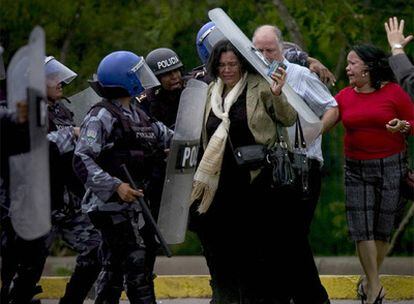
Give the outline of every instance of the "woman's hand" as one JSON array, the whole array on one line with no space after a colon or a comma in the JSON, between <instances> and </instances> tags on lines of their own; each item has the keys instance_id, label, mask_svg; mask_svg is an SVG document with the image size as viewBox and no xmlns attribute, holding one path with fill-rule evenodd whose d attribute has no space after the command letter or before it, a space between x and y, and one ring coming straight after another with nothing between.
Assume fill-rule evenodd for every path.
<instances>
[{"instance_id":1,"label":"woman's hand","mask_svg":"<svg viewBox=\"0 0 414 304\"><path fill-rule=\"evenodd\" d=\"M285 83L286 73L286 72L283 68L279 67L275 72L271 74L270 78L274 81L271 86L271 90L273 95L278 96L281 94L282 88Z\"/></svg>"},{"instance_id":2,"label":"woman's hand","mask_svg":"<svg viewBox=\"0 0 414 304\"><path fill-rule=\"evenodd\" d=\"M410 130L411 126L410 123L405 120L400 120L396 118L395 118L391 120L386 124L386 128L389 132L393 133L397 132L406 133Z\"/></svg>"}]
</instances>

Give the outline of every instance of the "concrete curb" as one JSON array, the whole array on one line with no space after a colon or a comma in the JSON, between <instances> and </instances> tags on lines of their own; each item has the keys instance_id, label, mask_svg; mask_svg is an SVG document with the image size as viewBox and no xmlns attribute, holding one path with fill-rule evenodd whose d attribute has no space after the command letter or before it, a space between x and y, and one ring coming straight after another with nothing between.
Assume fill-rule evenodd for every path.
<instances>
[{"instance_id":1,"label":"concrete curb","mask_svg":"<svg viewBox=\"0 0 414 304\"><path fill-rule=\"evenodd\" d=\"M209 276L203 275L172 275L170 276L158 276L155 280L155 288L157 298L207 298L211 296L211 291L209 283ZM348 275L344 276L328 275L321 275L321 280L327 291L331 299L357 299L356 290L356 284L360 275ZM382 275L381 280L387 293L386 300L407 300L414 299L414 276ZM42 277L40 283L44 291L39 297L43 299L56 299L62 296L69 277ZM121 298L126 299L124 292Z\"/></svg>"}]
</instances>

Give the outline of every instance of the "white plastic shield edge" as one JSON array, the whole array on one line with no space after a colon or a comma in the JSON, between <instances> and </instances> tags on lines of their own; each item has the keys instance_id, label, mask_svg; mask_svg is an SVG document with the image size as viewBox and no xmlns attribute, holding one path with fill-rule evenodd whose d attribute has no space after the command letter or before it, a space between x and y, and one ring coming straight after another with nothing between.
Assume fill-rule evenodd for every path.
<instances>
[{"instance_id":1,"label":"white plastic shield edge","mask_svg":"<svg viewBox=\"0 0 414 304\"><path fill-rule=\"evenodd\" d=\"M0 80L2 80L6 78L5 65L4 66L3 54L4 50L3 47L0 46Z\"/></svg>"},{"instance_id":2,"label":"white plastic shield edge","mask_svg":"<svg viewBox=\"0 0 414 304\"><path fill-rule=\"evenodd\" d=\"M198 149L199 147L208 87L205 83L194 79L190 79L181 95L180 101L170 153L167 164L166 176L163 189L158 220L158 226L163 236L168 244L178 244L184 242L186 232L193 178L197 163Z\"/></svg>"},{"instance_id":3,"label":"white plastic shield edge","mask_svg":"<svg viewBox=\"0 0 414 304\"><path fill-rule=\"evenodd\" d=\"M89 87L69 97L70 103L64 102L65 106L69 109L74 113L74 119L76 126L80 126L84 118L92 106L102 100L102 98L96 94L94 90L90 87Z\"/></svg>"},{"instance_id":4,"label":"white plastic shield edge","mask_svg":"<svg viewBox=\"0 0 414 304\"><path fill-rule=\"evenodd\" d=\"M268 63L261 53L254 47L252 43L225 12L220 8L215 8L217 9L210 10L208 14L210 19L211 19L227 39L231 42L258 72L270 85L272 82L271 78L267 75L268 69ZM322 129L322 124L320 120L300 96L286 83L281 90L291 105L298 113L301 118L302 126L305 139L308 145L312 143L319 135Z\"/></svg>"},{"instance_id":5,"label":"white plastic shield edge","mask_svg":"<svg viewBox=\"0 0 414 304\"><path fill-rule=\"evenodd\" d=\"M50 201L49 167L48 142L46 138L47 130L47 105L45 101L45 94L46 90L44 69L45 47L45 35L42 28L36 26L29 37L29 43L27 47L27 58L20 58L27 63L26 68L23 75L16 75L13 71L13 58L10 67L10 75L14 75L18 79L24 78L24 81L19 84L27 89L29 88L44 98L38 104L35 98L29 102L29 106L30 152L14 156L9 158L10 170L10 198L11 202L10 211L10 215L13 227L18 235L25 240L32 240L43 236L49 232L51 228ZM15 105L19 98L11 101ZM25 99L29 101L26 93ZM17 65L21 67L21 62Z\"/></svg>"}]
</instances>

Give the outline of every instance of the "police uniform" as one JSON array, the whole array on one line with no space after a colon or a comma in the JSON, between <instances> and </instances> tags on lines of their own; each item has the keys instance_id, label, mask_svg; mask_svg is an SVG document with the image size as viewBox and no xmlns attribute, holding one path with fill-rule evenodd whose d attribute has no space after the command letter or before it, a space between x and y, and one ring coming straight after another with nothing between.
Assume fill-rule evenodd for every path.
<instances>
[{"instance_id":1,"label":"police uniform","mask_svg":"<svg viewBox=\"0 0 414 304\"><path fill-rule=\"evenodd\" d=\"M9 192L9 173L8 158L13 155L25 152L29 150L29 143L28 128L27 124L16 124L11 114L5 109L0 109L0 141L1 170L0 173L0 204L1 234L1 284L0 303L17 303L21 304L32 303L38 303L38 300L32 300L33 296L41 291L40 286L36 286L42 272L47 254L47 250L44 237L29 241L23 239L18 236L13 228L9 214L10 201Z\"/></svg>"},{"instance_id":2,"label":"police uniform","mask_svg":"<svg viewBox=\"0 0 414 304\"><path fill-rule=\"evenodd\" d=\"M154 174L156 166L162 166L166 156L163 151L169 144L172 134L163 124L151 121L146 114L134 104L125 107L117 100L105 100L93 106L83 122L79 141L76 146L74 162L75 170L88 189L82 204L84 210L88 213L96 227L100 230L102 237L101 253L103 260L103 270L100 275L96 303L118 303L125 278L126 293L131 303L155 303L155 297L152 279L152 273L153 261L147 262L147 248L153 246L154 238L148 232L148 228L142 215L135 204L122 201L116 191L120 184L126 180L120 166L125 164L139 188L144 190L145 197L151 206L158 203L159 197L153 193L159 193L161 189L154 190Z\"/></svg>"},{"instance_id":3,"label":"police uniform","mask_svg":"<svg viewBox=\"0 0 414 304\"><path fill-rule=\"evenodd\" d=\"M101 238L99 233L91 222L88 216L81 211L80 207L80 203L85 191L82 184L73 171L72 164L73 154L76 142L76 138L74 132L73 113L63 105L62 101L58 101L53 104L49 104L48 108L49 118L49 131L48 138L50 142L50 169L51 185L52 219L52 229L47 239L48 248L50 248L54 239L58 236L72 249L78 253L75 268L70 280L67 285L65 294L59 303L72 303L70 304L82 303L96 280L99 274L101 267L98 257L98 250Z\"/></svg>"}]
</instances>

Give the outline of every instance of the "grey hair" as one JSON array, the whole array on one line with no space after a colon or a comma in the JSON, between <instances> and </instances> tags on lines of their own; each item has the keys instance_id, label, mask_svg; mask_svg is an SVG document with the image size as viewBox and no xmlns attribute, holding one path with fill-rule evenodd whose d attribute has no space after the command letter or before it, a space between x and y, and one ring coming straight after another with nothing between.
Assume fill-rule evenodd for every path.
<instances>
[{"instance_id":1,"label":"grey hair","mask_svg":"<svg viewBox=\"0 0 414 304\"><path fill-rule=\"evenodd\" d=\"M258 32L265 29L270 29L275 35L277 39L278 44L280 48L280 50L283 50L283 38L281 30L276 26L272 25L262 25L255 29L253 36L253 42L254 44L255 37Z\"/></svg>"}]
</instances>

